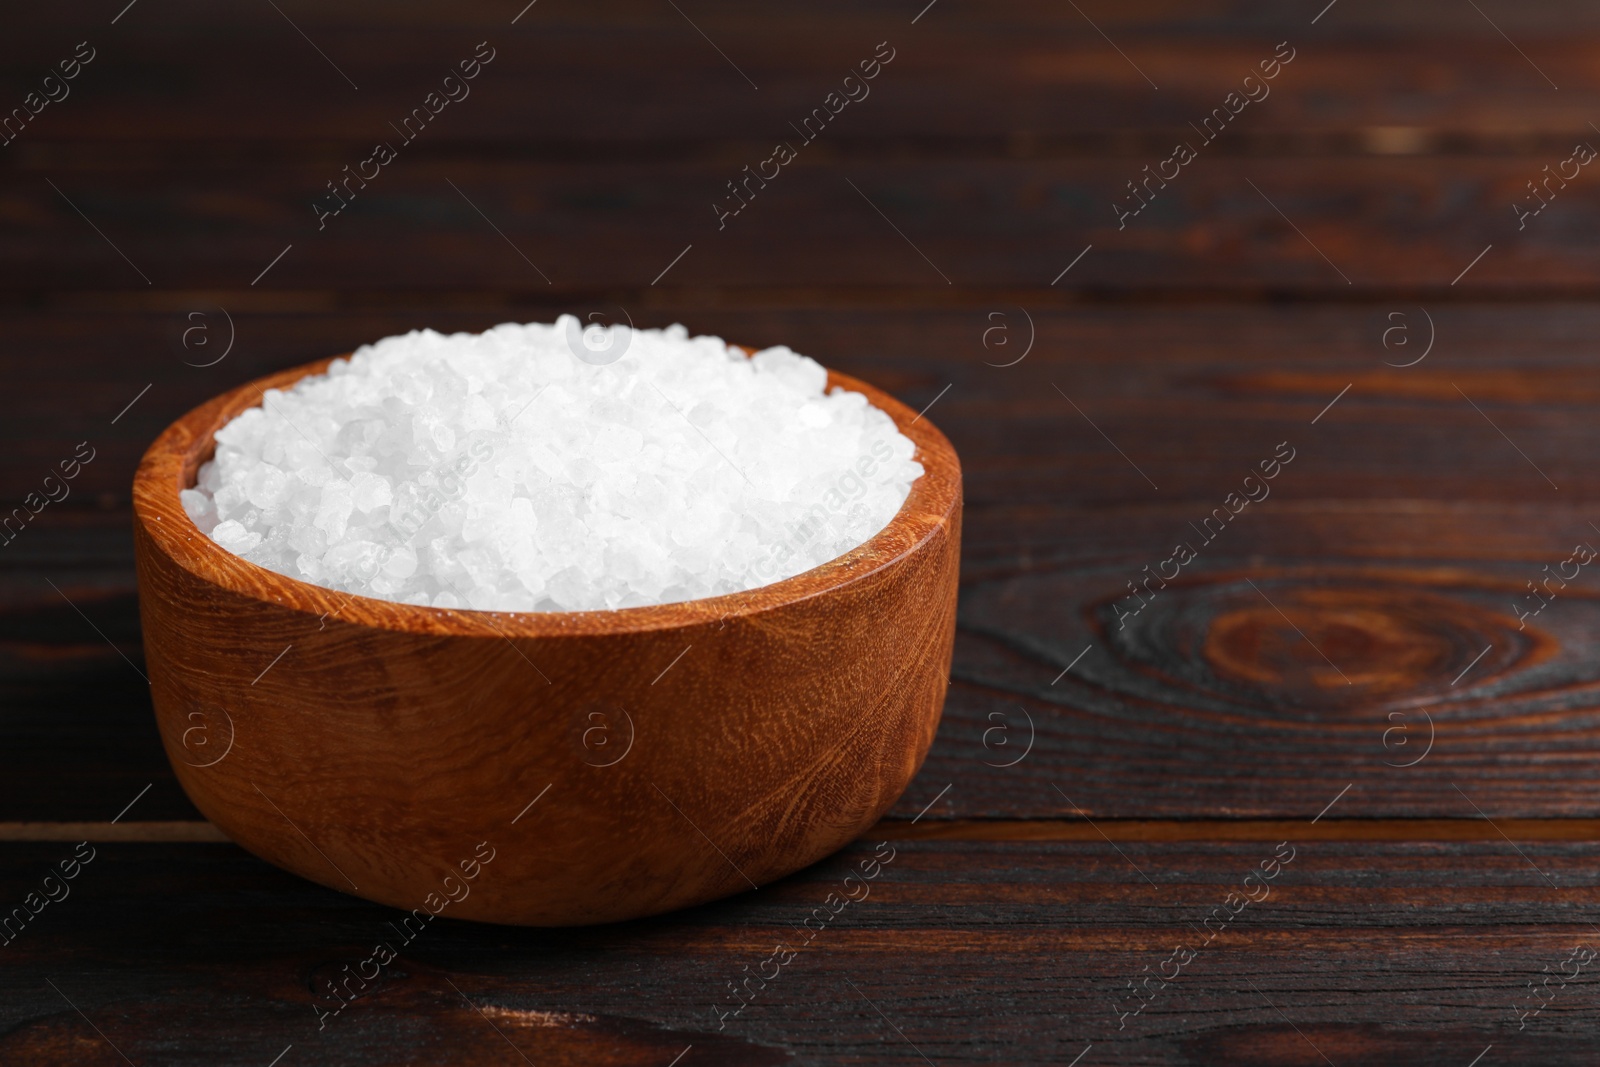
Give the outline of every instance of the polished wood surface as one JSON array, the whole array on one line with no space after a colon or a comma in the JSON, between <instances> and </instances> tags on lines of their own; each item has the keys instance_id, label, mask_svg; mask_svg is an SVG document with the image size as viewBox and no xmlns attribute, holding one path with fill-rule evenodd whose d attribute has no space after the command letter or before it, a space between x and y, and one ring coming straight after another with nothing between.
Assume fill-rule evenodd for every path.
<instances>
[{"instance_id":1,"label":"polished wood surface","mask_svg":"<svg viewBox=\"0 0 1600 1067\"><path fill-rule=\"evenodd\" d=\"M1513 207L1600 124L1600 18L1579 3L1130 3L886 4L410 3L220 7L117 2L9 12L0 75L13 104L86 36L100 55L0 156L1 490L14 506L85 439L99 456L0 553L0 884L13 906L86 836L101 856L1 954L0 1061L124 1063L94 1026L138 1063L523 1062L485 1016L536 1063L1073 1064L1556 1064L1593 1062L1592 967L1566 961L1594 939L1595 821L1600 815L1591 566L1518 630L1517 598L1598 534L1593 339L1600 331L1595 168L1586 166L1521 230ZM315 886L214 840L168 766L144 681L128 488L144 447L183 412L240 383L420 325L452 330L624 309L643 327L673 323L758 345L786 343L928 412L960 452L964 477L961 590L949 699L921 773L862 843L755 893L618 927L542 931L435 920L376 988L318 1031L311 977L359 965L402 914ZM357 201L319 232L310 203L484 39L498 57ZM871 87L721 231L711 204L882 40L898 52ZM1283 41L1296 58L1148 208L1120 230L1111 205ZM1111 606L1287 440L1297 458L1122 631ZM897 858L722 1031L714 1013L793 930L887 839ZM1135 1017L1129 988L1166 962L1285 840L1297 857Z\"/></svg>"},{"instance_id":2,"label":"polished wood surface","mask_svg":"<svg viewBox=\"0 0 1600 1067\"><path fill-rule=\"evenodd\" d=\"M1228 922L1201 923L1243 892L1242 880L1287 839L1244 842L900 842L859 900L839 905L844 878L885 851L872 837L764 891L636 923L539 931L437 919L402 948L395 912L313 886L226 845L102 845L70 895L7 948L13 969L53 979L12 983L8 1008L22 1023L0 1037L0 1062L122 1063L60 996L70 997L134 1063L268 1063L290 1046L283 1062L522 1064L609 1064L663 1067L689 1048L681 1064L1068 1062L1081 1053L1120 1064L1308 1065L1404 1062L1466 1065L1492 1045L1483 1062L1589 1065L1597 1035L1591 973L1562 984L1574 944L1594 942L1585 924L1600 866L1594 843L1520 842L1525 858L1499 841L1415 844L1289 838L1294 858ZM336 1015L319 1017L318 981L352 970L383 940L401 947L401 959ZM1197 956L1132 1016L1127 982L1161 970L1178 945ZM19 871L0 882L10 897L72 845L13 845ZM778 943L796 953L766 985L751 977L743 1008L729 987L757 974ZM1550 974L1546 1008L1519 1024L1539 1002L1528 991Z\"/></svg>"}]
</instances>

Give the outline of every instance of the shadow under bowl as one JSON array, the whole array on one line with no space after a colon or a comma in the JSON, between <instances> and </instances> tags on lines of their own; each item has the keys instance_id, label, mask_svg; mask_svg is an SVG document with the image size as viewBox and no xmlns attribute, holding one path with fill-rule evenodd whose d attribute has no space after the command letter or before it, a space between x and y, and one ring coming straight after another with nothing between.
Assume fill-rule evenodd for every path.
<instances>
[{"instance_id":1,"label":"shadow under bowl","mask_svg":"<svg viewBox=\"0 0 1600 1067\"><path fill-rule=\"evenodd\" d=\"M176 776L198 809L233 840L266 861L336 890L395 907L482 921L553 926L624 920L694 905L769 883L836 851L875 824L916 774L934 737L947 686L955 624L962 494L958 458L938 429L877 388L831 371L828 384L863 393L913 441L925 472L889 525L861 546L813 570L748 592L664 605L599 611L522 613L418 607L347 594L275 573L223 550L190 521L178 498L213 452L215 431L273 390L327 369L327 359L257 379L201 405L169 426L145 453L132 486L143 637L158 727Z\"/></svg>"}]
</instances>

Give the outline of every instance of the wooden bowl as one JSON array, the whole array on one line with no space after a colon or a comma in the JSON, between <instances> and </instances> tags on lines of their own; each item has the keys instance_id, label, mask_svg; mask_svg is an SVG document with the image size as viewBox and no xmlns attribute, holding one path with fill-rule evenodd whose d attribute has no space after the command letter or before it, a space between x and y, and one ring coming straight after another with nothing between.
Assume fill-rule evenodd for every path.
<instances>
[{"instance_id":1,"label":"wooden bowl","mask_svg":"<svg viewBox=\"0 0 1600 1067\"><path fill-rule=\"evenodd\" d=\"M144 455L132 488L144 643L158 725L175 773L195 805L234 841L264 859L321 884L416 913L524 925L572 925L628 919L693 905L769 883L844 846L875 823L915 775L934 736L947 686L956 613L961 481L958 459L944 435L891 397L855 379L830 373L829 383L863 393L910 437L926 470L889 526L858 548L814 570L746 593L610 612L506 613L409 606L329 590L266 570L220 549L189 520L178 498L214 450L213 433L272 389L326 369L328 359L261 378L194 409L167 428Z\"/></svg>"}]
</instances>

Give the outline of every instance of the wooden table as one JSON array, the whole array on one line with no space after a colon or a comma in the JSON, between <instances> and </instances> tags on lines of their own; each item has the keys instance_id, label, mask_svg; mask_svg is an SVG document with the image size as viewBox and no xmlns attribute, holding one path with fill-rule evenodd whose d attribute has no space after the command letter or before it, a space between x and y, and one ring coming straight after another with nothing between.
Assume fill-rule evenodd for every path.
<instances>
[{"instance_id":1,"label":"wooden table","mask_svg":"<svg viewBox=\"0 0 1600 1067\"><path fill-rule=\"evenodd\" d=\"M6 13L3 106L54 93L0 151L3 503L31 510L0 553L0 917L54 892L0 944L0 1062L22 1064L1080 1064L1594 1064L1597 1053L1595 888L1600 884L1600 604L1582 546L1598 545L1600 182L1573 145L1600 145L1600 13L1573 5L1302 3L1280 5L807 3L756 11L731 2L346 4L96 0ZM798 349L924 407L960 450L967 477L961 623L945 722L919 779L862 844L778 884L689 912L619 926L542 932L439 921L343 1011L319 1019L316 989L393 937L395 913L282 874L221 839L178 790L154 729L142 670L129 532L128 481L141 450L176 414L243 380L413 327L469 330L589 311ZM884 842L894 855L863 900L834 908L841 879ZM731 992L821 907L825 918L775 978ZM382 141L396 152L334 215L328 190ZM795 128L835 91L859 93L809 142ZM436 91L456 93L411 141L393 127ZM92 452L61 500L46 474ZM443 81L465 59L493 54L464 89ZM69 83L43 81L74 54L93 57ZM843 80L864 60L893 52L868 84ZM772 173L777 139L796 155Z\"/></svg>"}]
</instances>

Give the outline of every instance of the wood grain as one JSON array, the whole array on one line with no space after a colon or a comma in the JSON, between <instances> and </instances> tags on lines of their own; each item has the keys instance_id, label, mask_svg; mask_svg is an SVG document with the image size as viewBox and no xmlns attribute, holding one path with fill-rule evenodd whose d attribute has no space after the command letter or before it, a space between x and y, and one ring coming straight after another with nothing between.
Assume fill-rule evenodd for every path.
<instances>
[{"instance_id":1,"label":"wood grain","mask_svg":"<svg viewBox=\"0 0 1600 1067\"><path fill-rule=\"evenodd\" d=\"M1396 1062L1463 1067L1492 1043L1494 1063L1589 1064L1596 1039L1593 974L1585 971L1519 1032L1529 984L1554 971L1577 943L1592 943L1600 859L1592 842L1358 843L1308 840L1289 832L1294 857L1271 882L1270 895L1239 913L1146 1009L1119 1028L1118 998L1183 944L1200 947L1196 929L1283 840L1225 843L901 841L864 898L838 909L769 984L719 1032L717 1013L738 1005L727 990L782 943L797 946L806 917L835 907L844 877L881 850L868 841L756 893L655 919L585 929L531 930L440 920L400 947L399 913L303 882L226 845L101 845L66 900L51 904L9 945L0 983L0 1056L17 1063L118 1060L44 978L46 974L134 1063L215 1063L220 1056L264 1065L291 1043L296 1062L520 1064L478 1008L533 1062L665 1065L691 1044L683 1063L896 1063L1068 1063L1092 1043L1081 1064L1319 1064L1323 1053L1336 1064ZM401 948L399 960L319 1031L320 980L354 966L385 938ZM69 846L5 844L0 893L17 902Z\"/></svg>"},{"instance_id":2,"label":"wood grain","mask_svg":"<svg viewBox=\"0 0 1600 1067\"><path fill-rule=\"evenodd\" d=\"M21 295L84 289L133 293L150 289L245 289L288 246L294 246L256 288L346 292L499 290L526 300L637 299L688 245L694 248L658 283L678 293L818 290L839 304L880 289L947 293L950 283L975 292L1061 290L1101 297L1123 293L1374 295L1397 288L1439 294L1593 295L1600 267L1588 235L1600 227L1600 183L1583 172L1520 228L1513 204L1537 205L1526 186L1569 153L1545 157L1312 159L1200 156L1133 218L1118 219L1139 203L1125 186L1162 157L978 161L931 159L840 161L802 156L722 224L715 207L751 156L705 162L617 164L477 162L466 179L456 161L401 158L321 229L312 204L338 166L296 161L227 176L97 168L18 175L0 190L0 210L17 220L0 258L0 280ZM132 267L74 212L73 203L115 240ZM1062 277L1087 244L1094 250Z\"/></svg>"},{"instance_id":3,"label":"wood grain","mask_svg":"<svg viewBox=\"0 0 1600 1067\"><path fill-rule=\"evenodd\" d=\"M1098 135L1097 152L1113 151L1142 136L1181 131L1205 114L1284 39L1298 51L1266 99L1240 120L1285 142L1332 138L1354 150L1429 150L1437 135L1494 138L1521 145L1541 136L1580 137L1600 101L1600 85L1586 51L1597 20L1580 4L1486 7L1492 23L1469 6L1436 0L1392 10L1345 3L1314 24L1320 5L1178 5L1167 2L1063 6L1032 0L997 10L940 4L917 21L898 5L773 3L756 14L732 3L701 2L684 18L667 6L634 2L591 3L579 11L533 8L512 27L519 6L484 0L441 10L422 3L350 4L326 12L311 5L284 9L358 85L357 93L271 8L220 12L196 0L183 0L120 22L94 39L102 51L66 107L51 107L19 145L47 156L64 140L77 152L118 143L131 163L179 142L370 139L405 112L481 39L491 40L500 54L458 109L453 104L429 136L445 142L548 152L552 143L683 145L684 141L773 136L810 109L882 39L899 52L866 100L843 113L840 132L864 141L974 138L1018 152L1052 136ZM77 9L20 12L1 48L10 100L102 21ZM174 106L183 91L206 88L204 106ZM728 59L709 46L693 27L701 26Z\"/></svg>"}]
</instances>

